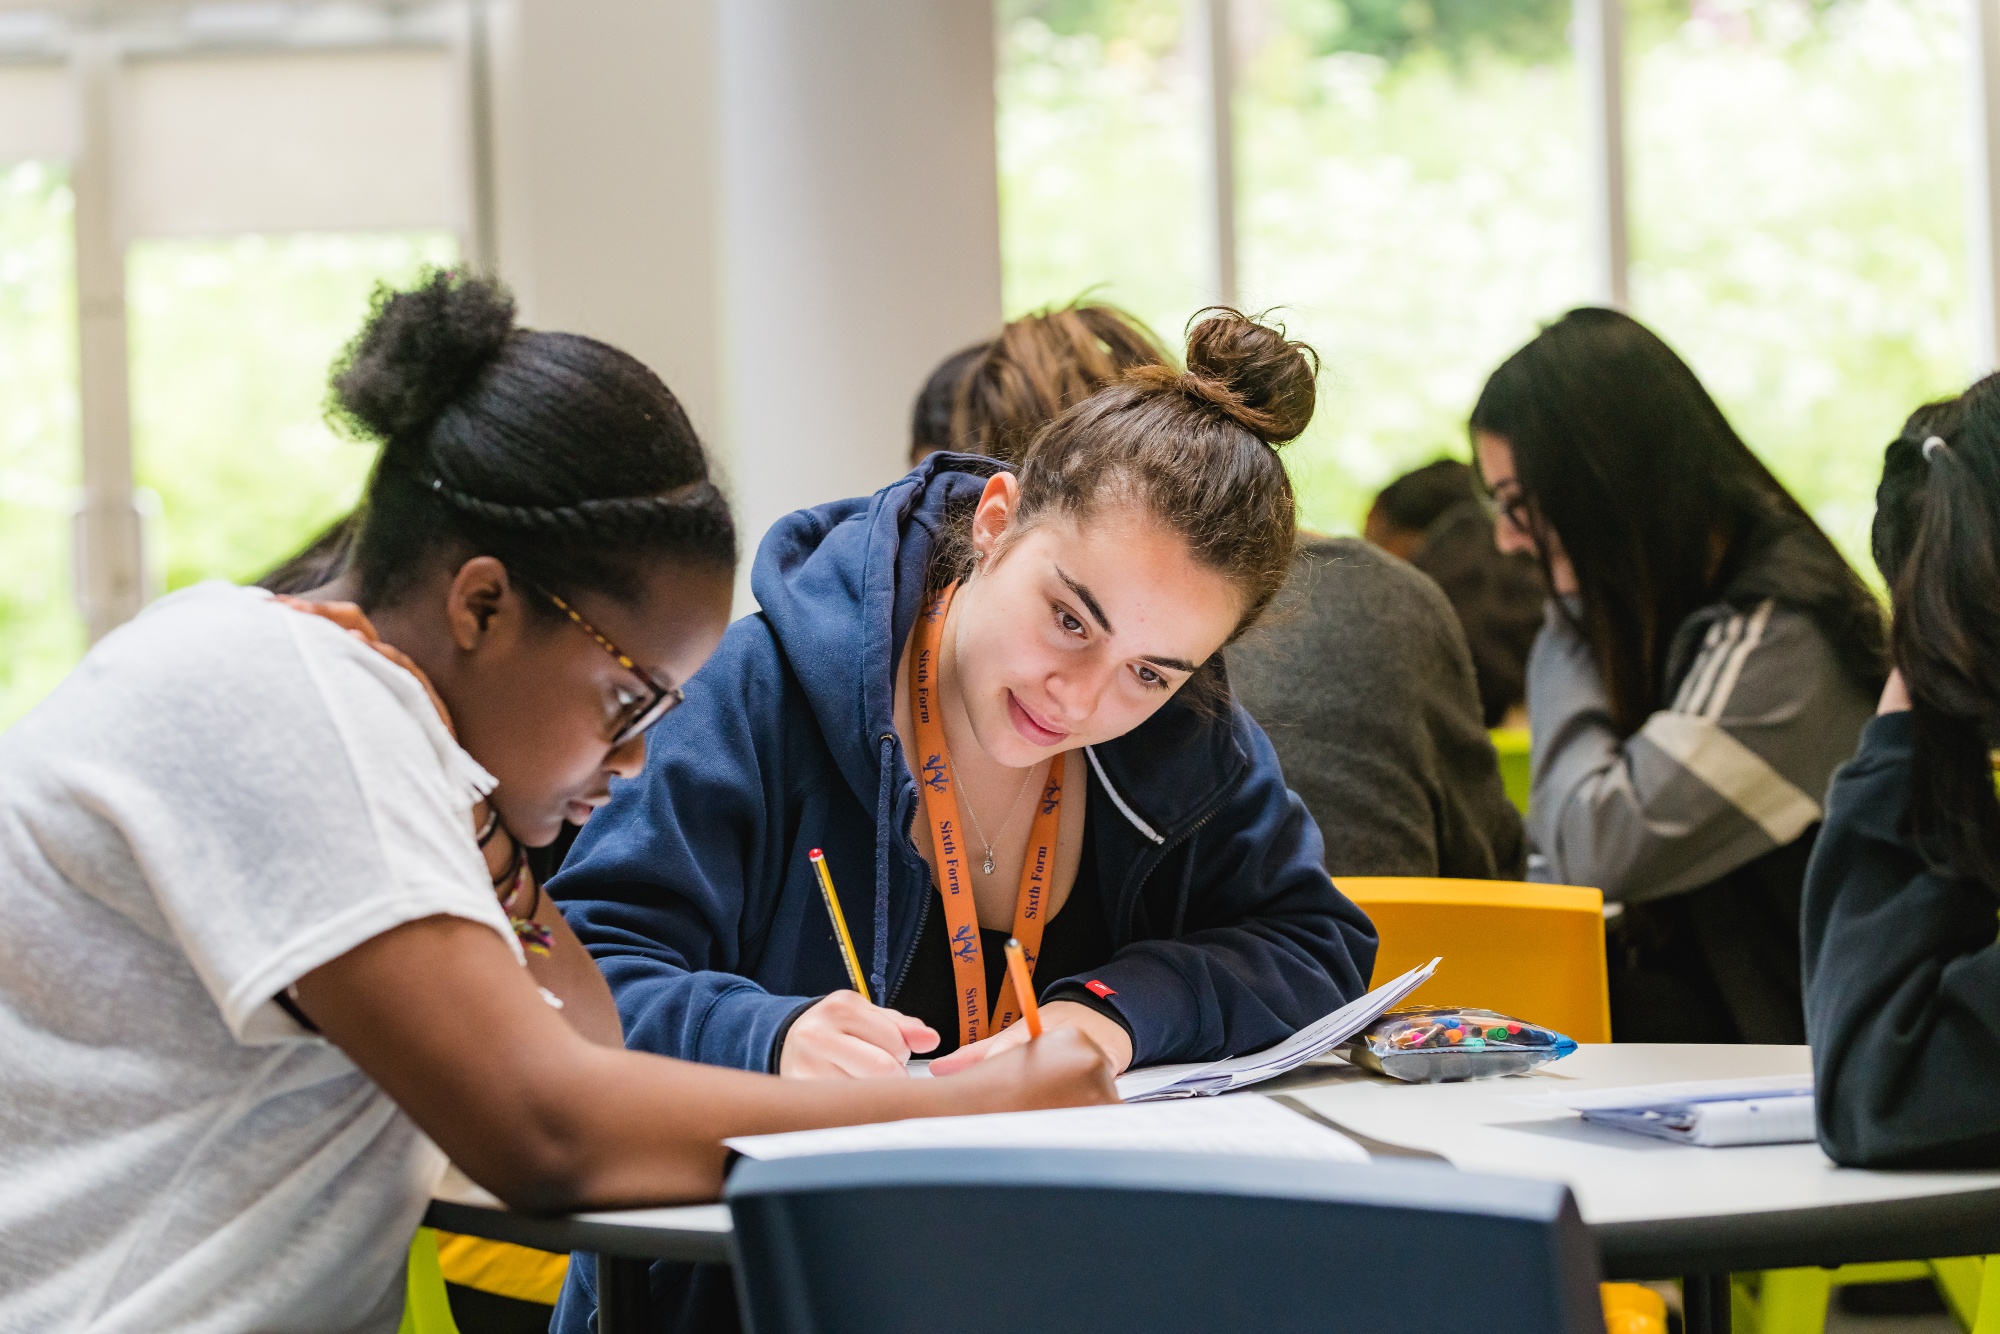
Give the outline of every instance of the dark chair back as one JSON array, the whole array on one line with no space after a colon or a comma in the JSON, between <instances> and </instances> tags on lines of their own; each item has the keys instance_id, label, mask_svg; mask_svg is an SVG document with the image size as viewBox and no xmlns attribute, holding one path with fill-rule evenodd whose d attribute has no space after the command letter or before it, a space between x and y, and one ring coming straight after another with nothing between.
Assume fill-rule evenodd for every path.
<instances>
[{"instance_id":1,"label":"dark chair back","mask_svg":"<svg viewBox=\"0 0 2000 1334\"><path fill-rule=\"evenodd\" d=\"M1553 1183L1461 1173L1441 1165L1386 1163L1359 1165L1239 1157L1021 1149L939 1150L842 1154L738 1164L725 1191L734 1220L738 1295L753 1334L888 1334L893 1331L1012 1334L1180 1334L1454 1334L1603 1334L1596 1251L1566 1187Z\"/></svg>"}]
</instances>

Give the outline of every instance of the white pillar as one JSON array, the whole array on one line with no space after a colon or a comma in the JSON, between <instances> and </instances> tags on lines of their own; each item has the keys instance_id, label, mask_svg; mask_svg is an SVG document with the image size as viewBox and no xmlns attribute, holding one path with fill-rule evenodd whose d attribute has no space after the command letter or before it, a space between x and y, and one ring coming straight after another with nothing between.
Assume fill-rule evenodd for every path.
<instances>
[{"instance_id":1,"label":"white pillar","mask_svg":"<svg viewBox=\"0 0 2000 1334\"><path fill-rule=\"evenodd\" d=\"M875 490L904 471L911 402L931 368L952 350L997 331L1001 315L994 87L994 32L989 0L493 0L491 8L496 251L531 323L598 335L652 364L679 396L728 469L748 560L767 525L791 509Z\"/></svg>"},{"instance_id":2,"label":"white pillar","mask_svg":"<svg viewBox=\"0 0 2000 1334\"><path fill-rule=\"evenodd\" d=\"M911 405L926 375L950 352L997 331L1001 316L992 11L989 0L726 0L720 21L725 375L737 491L746 540L754 541L771 522L794 508L871 491L905 470Z\"/></svg>"},{"instance_id":3,"label":"white pillar","mask_svg":"<svg viewBox=\"0 0 2000 1334\"><path fill-rule=\"evenodd\" d=\"M124 278L125 252L118 200L115 134L120 54L111 37L88 34L78 39L71 54L77 140L71 175L78 312L80 416L83 486L73 545L74 579L78 601L92 643L138 612L147 596L140 512L135 505L127 372L127 333Z\"/></svg>"},{"instance_id":4,"label":"white pillar","mask_svg":"<svg viewBox=\"0 0 2000 1334\"><path fill-rule=\"evenodd\" d=\"M2000 0L1965 0L1968 126L1967 225L1968 273L1973 299L1973 373L1976 377L2000 367Z\"/></svg>"},{"instance_id":5,"label":"white pillar","mask_svg":"<svg viewBox=\"0 0 2000 1334\"><path fill-rule=\"evenodd\" d=\"M498 273L496 149L494 126L492 0L466 0L456 55L461 84L463 126L459 139L467 204L463 234L463 254L475 269L487 273Z\"/></svg>"},{"instance_id":6,"label":"white pillar","mask_svg":"<svg viewBox=\"0 0 2000 1334\"><path fill-rule=\"evenodd\" d=\"M514 288L527 324L596 336L629 352L656 370L681 400L704 438L716 443L723 421L716 333L720 311L716 278L714 5L728 0L495 0L487 5L493 162L491 242L501 274Z\"/></svg>"},{"instance_id":7,"label":"white pillar","mask_svg":"<svg viewBox=\"0 0 2000 1334\"><path fill-rule=\"evenodd\" d=\"M1585 128L1587 189L1595 300L1621 311L1629 306L1629 251L1623 109L1623 0L1573 0L1573 37Z\"/></svg>"},{"instance_id":8,"label":"white pillar","mask_svg":"<svg viewBox=\"0 0 2000 1334\"><path fill-rule=\"evenodd\" d=\"M1237 188L1233 102L1235 86L1234 48L1230 7L1233 0L1189 0L1185 15L1191 56L1201 78L1204 137L1206 239L1208 243L1208 300L1235 307L1241 298L1238 269Z\"/></svg>"}]
</instances>

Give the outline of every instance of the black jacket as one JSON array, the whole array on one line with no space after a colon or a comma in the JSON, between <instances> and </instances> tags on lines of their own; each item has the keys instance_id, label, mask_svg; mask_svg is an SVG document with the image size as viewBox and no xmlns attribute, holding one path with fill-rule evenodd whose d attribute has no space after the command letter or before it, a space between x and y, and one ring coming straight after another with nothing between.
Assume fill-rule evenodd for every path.
<instances>
[{"instance_id":1,"label":"black jacket","mask_svg":"<svg viewBox=\"0 0 2000 1334\"><path fill-rule=\"evenodd\" d=\"M1836 776L1828 793L1825 821L1806 875L1803 911L1803 954L1808 1032L1813 1049L1820 1142L1832 1159L1855 1167L2000 1167L2000 901L1987 886L1932 871L1906 836L1912 737L1909 713L1880 715L1865 726L1859 752Z\"/></svg>"}]
</instances>

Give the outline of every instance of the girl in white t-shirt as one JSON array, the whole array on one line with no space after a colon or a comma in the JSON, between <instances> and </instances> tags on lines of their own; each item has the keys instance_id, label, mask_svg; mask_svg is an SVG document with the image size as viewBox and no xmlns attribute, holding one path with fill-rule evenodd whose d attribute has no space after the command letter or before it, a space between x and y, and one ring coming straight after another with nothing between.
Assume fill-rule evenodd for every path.
<instances>
[{"instance_id":1,"label":"girl in white t-shirt","mask_svg":"<svg viewBox=\"0 0 2000 1334\"><path fill-rule=\"evenodd\" d=\"M632 358L584 337L516 329L506 293L485 280L438 273L416 290L385 298L336 371L334 412L382 446L343 574L299 603L216 583L173 594L101 642L45 704L0 738L0 1314L0 1329L386 1331L397 1325L404 1253L446 1156L514 1206L549 1210L711 1198L719 1188L724 1136L873 1119L1111 1100L1108 1067L1095 1045L1066 1032L951 1079L799 1082L624 1052L603 979L516 862L608 798L610 779L638 772L647 725L676 704L725 625L735 556L733 525L684 412L659 380Z\"/></svg>"}]
</instances>

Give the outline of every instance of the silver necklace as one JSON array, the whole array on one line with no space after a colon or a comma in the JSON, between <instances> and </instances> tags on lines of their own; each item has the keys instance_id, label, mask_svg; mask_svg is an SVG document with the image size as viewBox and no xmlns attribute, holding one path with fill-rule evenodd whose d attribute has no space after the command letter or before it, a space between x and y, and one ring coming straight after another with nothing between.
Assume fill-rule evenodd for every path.
<instances>
[{"instance_id":1,"label":"silver necklace","mask_svg":"<svg viewBox=\"0 0 2000 1334\"><path fill-rule=\"evenodd\" d=\"M983 872L990 876L994 871L994 861L992 845L984 834L970 800L969 791L958 777L946 749L946 762L951 771L954 784L965 799L963 803L965 812L971 819L974 829L984 848ZM1031 764L1025 772L1019 789L1006 819L1000 827L1003 834L1018 811L1021 800L1026 791L1035 766Z\"/></svg>"}]
</instances>

